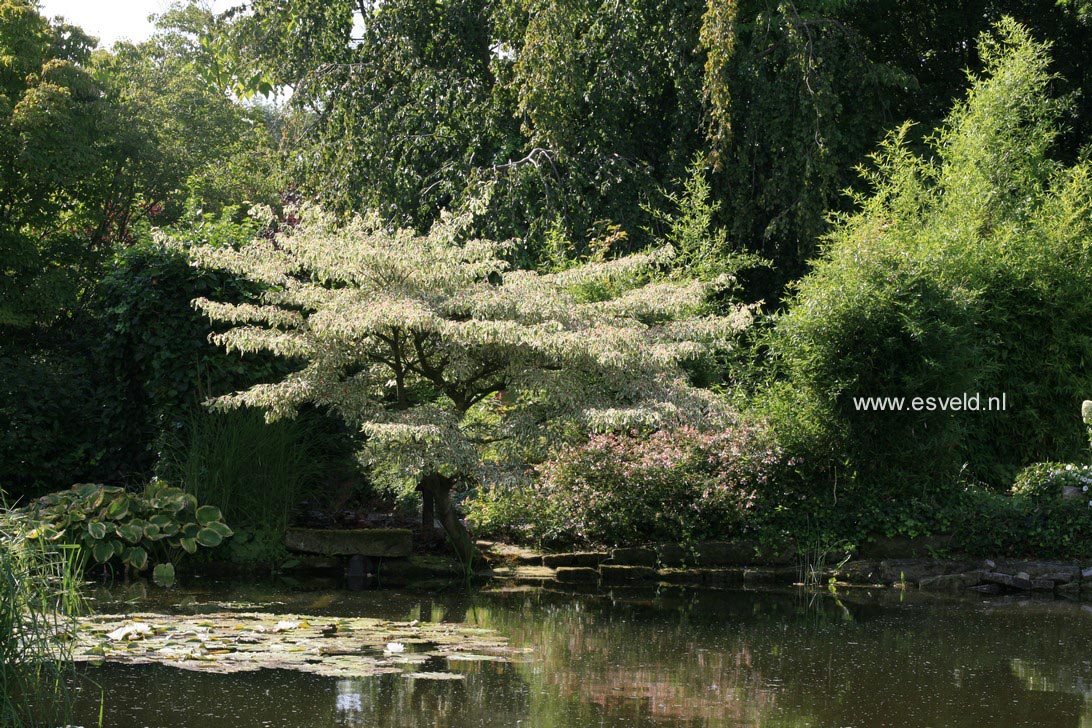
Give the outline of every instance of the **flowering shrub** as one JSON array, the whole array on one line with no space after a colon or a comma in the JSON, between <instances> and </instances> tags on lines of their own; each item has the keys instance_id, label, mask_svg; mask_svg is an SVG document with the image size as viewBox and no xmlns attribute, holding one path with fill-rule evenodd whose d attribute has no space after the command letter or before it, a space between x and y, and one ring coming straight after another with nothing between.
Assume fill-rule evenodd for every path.
<instances>
[{"instance_id":1,"label":"flowering shrub","mask_svg":"<svg viewBox=\"0 0 1092 728\"><path fill-rule=\"evenodd\" d=\"M726 431L704 433L692 428L659 431L649 436L608 434L595 436L582 446L567 448L540 469L541 480L537 488L541 511L551 517L555 537L589 543L613 545L730 537L745 529L747 512L754 506L756 492L767 486L782 457L780 451L769 445L764 428L751 425L738 425Z\"/></svg>"},{"instance_id":2,"label":"flowering shrub","mask_svg":"<svg viewBox=\"0 0 1092 728\"><path fill-rule=\"evenodd\" d=\"M1082 404L1082 419L1087 427L1090 446L1092 446L1092 400L1085 400Z\"/></svg>"},{"instance_id":3,"label":"flowering shrub","mask_svg":"<svg viewBox=\"0 0 1092 728\"><path fill-rule=\"evenodd\" d=\"M1046 462L1031 465L1018 474L1012 489L1013 495L1021 495L1036 499L1061 497L1063 486L1076 487L1089 495L1089 502L1092 506L1092 466Z\"/></svg>"}]
</instances>

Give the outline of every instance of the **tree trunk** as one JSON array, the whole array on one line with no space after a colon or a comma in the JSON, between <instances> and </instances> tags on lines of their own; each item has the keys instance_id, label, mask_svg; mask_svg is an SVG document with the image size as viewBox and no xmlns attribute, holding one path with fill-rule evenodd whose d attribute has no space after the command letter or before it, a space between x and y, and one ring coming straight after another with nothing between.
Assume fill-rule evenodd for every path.
<instances>
[{"instance_id":1,"label":"tree trunk","mask_svg":"<svg viewBox=\"0 0 1092 728\"><path fill-rule=\"evenodd\" d=\"M423 478L419 486L426 498L431 495L437 516L447 535L459 559L466 568L472 564L475 553L475 549L468 532L457 516L451 502L451 491L454 484L453 479L434 473Z\"/></svg>"},{"instance_id":2,"label":"tree trunk","mask_svg":"<svg viewBox=\"0 0 1092 728\"><path fill-rule=\"evenodd\" d=\"M425 529L430 530L434 528L435 520L435 509L434 505L435 501L433 493L423 487L419 487L422 493L422 525Z\"/></svg>"}]
</instances>

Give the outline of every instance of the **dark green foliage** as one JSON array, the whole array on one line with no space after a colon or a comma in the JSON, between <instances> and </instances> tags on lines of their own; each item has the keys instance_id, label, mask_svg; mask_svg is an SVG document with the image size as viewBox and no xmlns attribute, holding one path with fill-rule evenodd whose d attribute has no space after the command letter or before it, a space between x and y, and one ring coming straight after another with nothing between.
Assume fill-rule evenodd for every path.
<instances>
[{"instance_id":1,"label":"dark green foliage","mask_svg":"<svg viewBox=\"0 0 1092 728\"><path fill-rule=\"evenodd\" d=\"M83 340L45 346L19 341L14 337L0 348L0 421L5 423L0 433L0 484L11 497L19 499L37 496L49 490L63 487L73 478L90 479L118 476L116 442L110 431L110 423L103 406L116 393L113 386L73 348L89 343Z\"/></svg>"},{"instance_id":2,"label":"dark green foliage","mask_svg":"<svg viewBox=\"0 0 1092 728\"><path fill-rule=\"evenodd\" d=\"M1054 559L1065 560L1088 559L1092 554L1092 508L1086 500L1040 500L1019 496L1012 496L973 489L962 495L952 508L953 548L970 556Z\"/></svg>"},{"instance_id":3,"label":"dark green foliage","mask_svg":"<svg viewBox=\"0 0 1092 728\"><path fill-rule=\"evenodd\" d=\"M906 126L888 140L874 158L877 171L868 175L874 194L857 198L859 212L838 217L823 257L803 282L770 340L771 351L787 381L766 398L776 430L807 433L827 456L828 476L840 470L839 501L871 518L872 504L944 501L962 474L1006 489L1019 467L1046 457L1083 457L1084 435L1073 413L1092 382L1086 363L1092 359L1092 262L1089 258L1091 179L1086 163L1066 168L1049 156L1061 106L1050 98L1047 50L1018 25L1007 21L978 45L986 70L932 140L933 158L917 157L906 146ZM964 393L1007 398L1007 411L881 411L858 408L856 400L863 397L947 397ZM887 529L891 522L870 520L875 527ZM790 422L804 413L804 425Z\"/></svg>"},{"instance_id":4,"label":"dark green foliage","mask_svg":"<svg viewBox=\"0 0 1092 728\"><path fill-rule=\"evenodd\" d=\"M135 452L134 470L148 473L154 462L153 457L161 448L183 441L190 412L208 397L272 375L278 365L270 359L229 357L207 340L214 327L189 304L197 296L223 297L229 300L241 300L253 292L248 285L225 273L191 267L181 249L163 242L149 242L134 245L119 256L113 268L98 286L93 305L104 332L99 343L102 365L119 384L120 398L111 404L115 421L134 445L143 445L144 453ZM234 238L256 234L261 227L251 220L239 226L208 221L183 234L206 244L230 244Z\"/></svg>"},{"instance_id":5,"label":"dark green foliage","mask_svg":"<svg viewBox=\"0 0 1092 728\"><path fill-rule=\"evenodd\" d=\"M76 28L51 24L38 14L36 7L22 0L0 1L0 327L25 326L49 321L76 301L82 284L93 273L104 251L96 231L105 222L96 177L104 162L100 146L101 128L110 111L97 85L83 66L88 62L92 40Z\"/></svg>"},{"instance_id":6,"label":"dark green foliage","mask_svg":"<svg viewBox=\"0 0 1092 728\"><path fill-rule=\"evenodd\" d=\"M426 228L442 209L478 196L481 184L497 185L481 230L488 237L521 239L520 262L531 266L549 258L551 236L574 241L579 256L588 241L605 237L613 224L627 234L613 239L619 253L641 248L658 233L654 212L666 207L657 191L684 177L688 162L704 153L718 172L709 179L734 246L774 260L777 273L748 282L761 297L779 296L781 285L804 272L831 210L845 207L840 191L855 182L854 168L890 127L911 114L923 122L922 133L939 124L965 86L965 70L984 67L973 39L1007 13L1028 24L1042 37L1056 39L1061 91L1087 87L1089 27L1052 1L881 4L818 0L800 2L659 0L609 4L547 0L429 2L402 0L365 7L351 1L287 3L259 0L248 15L229 13L208 39L214 67L257 89L272 80L295 87L295 133L285 149L303 188L338 209L374 209L397 223ZM1072 158L1091 115L1081 112L1061 148Z\"/></svg>"}]
</instances>

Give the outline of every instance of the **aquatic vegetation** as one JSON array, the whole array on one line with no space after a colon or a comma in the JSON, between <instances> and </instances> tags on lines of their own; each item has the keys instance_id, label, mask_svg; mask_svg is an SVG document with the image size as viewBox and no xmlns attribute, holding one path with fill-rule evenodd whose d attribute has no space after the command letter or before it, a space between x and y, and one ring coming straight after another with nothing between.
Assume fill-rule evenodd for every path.
<instances>
[{"instance_id":1,"label":"aquatic vegetation","mask_svg":"<svg viewBox=\"0 0 1092 728\"><path fill-rule=\"evenodd\" d=\"M132 493L120 487L94 484L83 484L38 498L19 513L32 526L25 534L27 539L47 544L56 543L79 545L83 559L91 558L100 565L115 560L127 567L140 572L153 564L157 564L156 581L173 581L173 564L185 553L193 554L201 547L214 548L234 533L223 521L221 512L214 506L200 506L193 496L159 481L154 481L141 493ZM157 567L171 565L171 569Z\"/></svg>"},{"instance_id":2,"label":"aquatic vegetation","mask_svg":"<svg viewBox=\"0 0 1092 728\"><path fill-rule=\"evenodd\" d=\"M65 723L71 700L66 684L72 669L70 646L66 641L56 639L56 635L70 627L80 606L78 588L80 569L75 548L53 549L22 537L29 527L18 514L0 509L0 724L17 728L28 726L53 726Z\"/></svg>"},{"instance_id":3,"label":"aquatic vegetation","mask_svg":"<svg viewBox=\"0 0 1092 728\"><path fill-rule=\"evenodd\" d=\"M340 618L260 613L220 613L180 616L159 614L97 615L81 619L76 631L74 659L79 662L114 662L132 664L161 664L189 670L219 674L246 672L267 668L285 669L331 677L361 677L412 670L406 677L440 679L456 677L442 670L426 669L445 662L472 661L509 662L521 652L510 648L506 640L492 630L446 623L396 622L372 618Z\"/></svg>"}]
</instances>

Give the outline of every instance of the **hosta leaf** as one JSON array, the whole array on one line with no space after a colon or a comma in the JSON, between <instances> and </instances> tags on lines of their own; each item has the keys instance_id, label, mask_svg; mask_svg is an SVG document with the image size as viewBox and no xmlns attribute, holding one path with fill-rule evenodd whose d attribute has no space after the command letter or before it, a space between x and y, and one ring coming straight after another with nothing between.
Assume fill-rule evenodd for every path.
<instances>
[{"instance_id":1,"label":"hosta leaf","mask_svg":"<svg viewBox=\"0 0 1092 728\"><path fill-rule=\"evenodd\" d=\"M196 537L197 543L205 547L214 547L220 545L222 538L219 533L209 528L204 528L199 531Z\"/></svg>"},{"instance_id":2,"label":"hosta leaf","mask_svg":"<svg viewBox=\"0 0 1092 728\"><path fill-rule=\"evenodd\" d=\"M110 503L105 512L109 518L116 520L120 519L127 515L130 507L130 500L128 496L122 496Z\"/></svg>"},{"instance_id":3,"label":"hosta leaf","mask_svg":"<svg viewBox=\"0 0 1092 728\"><path fill-rule=\"evenodd\" d=\"M94 540L101 540L105 538L107 529L104 523L97 521L92 521L87 524L87 532Z\"/></svg>"},{"instance_id":4,"label":"hosta leaf","mask_svg":"<svg viewBox=\"0 0 1092 728\"><path fill-rule=\"evenodd\" d=\"M182 547L187 553L192 554L197 551L197 544L194 538L182 538L179 543Z\"/></svg>"},{"instance_id":5,"label":"hosta leaf","mask_svg":"<svg viewBox=\"0 0 1092 728\"><path fill-rule=\"evenodd\" d=\"M206 528L214 531L223 538L227 538L232 536L233 532L231 528L221 521L214 521L207 524Z\"/></svg>"},{"instance_id":6,"label":"hosta leaf","mask_svg":"<svg viewBox=\"0 0 1092 728\"><path fill-rule=\"evenodd\" d=\"M160 586L167 587L172 586L175 581L175 570L173 564L169 563L162 563L156 565L153 570L153 579L154 583Z\"/></svg>"},{"instance_id":7,"label":"hosta leaf","mask_svg":"<svg viewBox=\"0 0 1092 728\"><path fill-rule=\"evenodd\" d=\"M143 529L132 523L130 523L118 528L119 535L127 541L134 544L140 541L143 536Z\"/></svg>"},{"instance_id":8,"label":"hosta leaf","mask_svg":"<svg viewBox=\"0 0 1092 728\"><path fill-rule=\"evenodd\" d=\"M214 506L208 505L198 507L195 514L198 523L202 526L207 526L212 523L222 520L222 515L220 509Z\"/></svg>"},{"instance_id":9,"label":"hosta leaf","mask_svg":"<svg viewBox=\"0 0 1092 728\"><path fill-rule=\"evenodd\" d=\"M147 567L148 559L148 555L144 548L138 547L133 547L126 552L125 561L138 571L140 571Z\"/></svg>"},{"instance_id":10,"label":"hosta leaf","mask_svg":"<svg viewBox=\"0 0 1092 728\"><path fill-rule=\"evenodd\" d=\"M97 563L103 563L105 562L114 556L114 550L111 542L101 541L92 546L92 555Z\"/></svg>"}]
</instances>

